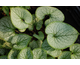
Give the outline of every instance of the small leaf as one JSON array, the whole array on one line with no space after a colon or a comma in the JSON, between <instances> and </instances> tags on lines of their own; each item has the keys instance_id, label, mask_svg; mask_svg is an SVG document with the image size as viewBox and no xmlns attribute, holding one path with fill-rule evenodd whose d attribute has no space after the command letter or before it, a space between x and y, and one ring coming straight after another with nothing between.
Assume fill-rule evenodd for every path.
<instances>
[{"instance_id":1,"label":"small leaf","mask_svg":"<svg viewBox=\"0 0 80 65\"><path fill-rule=\"evenodd\" d=\"M48 43L46 39L45 39L43 43L42 44L41 48L45 49L47 52L47 54L51 55L53 57L57 57L63 52L61 50L57 50L51 47Z\"/></svg>"},{"instance_id":2,"label":"small leaf","mask_svg":"<svg viewBox=\"0 0 80 65\"><path fill-rule=\"evenodd\" d=\"M8 59L6 55L2 55L4 56L0 56L0 59Z\"/></svg>"},{"instance_id":3,"label":"small leaf","mask_svg":"<svg viewBox=\"0 0 80 65\"><path fill-rule=\"evenodd\" d=\"M10 17L6 17L8 16L1 18L0 21L0 38L4 40L4 41L8 41L10 38L11 37L15 35L15 29L11 22Z\"/></svg>"},{"instance_id":4,"label":"small leaf","mask_svg":"<svg viewBox=\"0 0 80 65\"><path fill-rule=\"evenodd\" d=\"M47 53L44 49L38 48L37 48L33 50L33 59L47 59Z\"/></svg>"},{"instance_id":5,"label":"small leaf","mask_svg":"<svg viewBox=\"0 0 80 65\"><path fill-rule=\"evenodd\" d=\"M43 22L43 21L38 19L37 17L36 19L36 29L39 30L41 29Z\"/></svg>"},{"instance_id":6,"label":"small leaf","mask_svg":"<svg viewBox=\"0 0 80 65\"><path fill-rule=\"evenodd\" d=\"M74 45L70 46L70 51L72 52L71 57L71 59L80 59L80 44L72 44Z\"/></svg>"},{"instance_id":7,"label":"small leaf","mask_svg":"<svg viewBox=\"0 0 80 65\"><path fill-rule=\"evenodd\" d=\"M48 18L45 22L46 27L49 23L50 23L54 21L60 21L60 22L64 21L64 14L58 9L54 7L44 6L42 7L38 7L36 11L36 17L41 20L43 20L46 14L47 15L49 16L49 20Z\"/></svg>"},{"instance_id":8,"label":"small leaf","mask_svg":"<svg viewBox=\"0 0 80 65\"><path fill-rule=\"evenodd\" d=\"M7 6L2 6L2 9L5 14L9 16L9 7Z\"/></svg>"},{"instance_id":9,"label":"small leaf","mask_svg":"<svg viewBox=\"0 0 80 65\"><path fill-rule=\"evenodd\" d=\"M28 46L28 44L30 41L32 37L26 34L18 34L14 36L11 43L14 44L13 48L16 49L20 50L23 49L23 48Z\"/></svg>"},{"instance_id":10,"label":"small leaf","mask_svg":"<svg viewBox=\"0 0 80 65\"><path fill-rule=\"evenodd\" d=\"M33 41L29 43L29 47L32 49L39 48L41 47L42 41L38 40L37 41L33 40Z\"/></svg>"},{"instance_id":11,"label":"small leaf","mask_svg":"<svg viewBox=\"0 0 80 65\"><path fill-rule=\"evenodd\" d=\"M23 32L28 28L29 24L33 23L32 22L32 17L31 13L27 10L23 8L19 7L17 7L9 9L11 10L11 19L14 26L19 29L20 32Z\"/></svg>"},{"instance_id":12,"label":"small leaf","mask_svg":"<svg viewBox=\"0 0 80 65\"><path fill-rule=\"evenodd\" d=\"M27 48L22 49L18 55L18 59L33 59L33 55L31 50L28 46Z\"/></svg>"},{"instance_id":13,"label":"small leaf","mask_svg":"<svg viewBox=\"0 0 80 65\"><path fill-rule=\"evenodd\" d=\"M19 50L11 49L9 53L8 54L8 59L17 59L17 56L19 52Z\"/></svg>"},{"instance_id":14,"label":"small leaf","mask_svg":"<svg viewBox=\"0 0 80 65\"><path fill-rule=\"evenodd\" d=\"M71 59L71 52L69 51L65 51L57 58L60 59Z\"/></svg>"},{"instance_id":15,"label":"small leaf","mask_svg":"<svg viewBox=\"0 0 80 65\"><path fill-rule=\"evenodd\" d=\"M39 31L38 34L40 35L34 34L32 35L39 40L43 40L44 39L44 35L42 31Z\"/></svg>"},{"instance_id":16,"label":"small leaf","mask_svg":"<svg viewBox=\"0 0 80 65\"><path fill-rule=\"evenodd\" d=\"M68 47L73 44L76 40L79 34L77 30L70 25L66 23L60 22L53 22L51 23L47 26L45 30L46 34L48 34L47 39L48 42L50 46L56 49L63 49Z\"/></svg>"},{"instance_id":17,"label":"small leaf","mask_svg":"<svg viewBox=\"0 0 80 65\"><path fill-rule=\"evenodd\" d=\"M54 57L50 56L48 56L47 59L56 59Z\"/></svg>"}]
</instances>

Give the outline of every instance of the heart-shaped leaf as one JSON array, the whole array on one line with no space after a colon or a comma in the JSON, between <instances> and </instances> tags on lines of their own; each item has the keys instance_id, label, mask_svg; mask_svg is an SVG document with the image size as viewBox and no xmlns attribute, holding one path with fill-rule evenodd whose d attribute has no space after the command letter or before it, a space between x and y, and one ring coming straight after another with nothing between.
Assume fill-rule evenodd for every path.
<instances>
[{"instance_id":1,"label":"heart-shaped leaf","mask_svg":"<svg viewBox=\"0 0 80 65\"><path fill-rule=\"evenodd\" d=\"M63 52L61 50L57 50L51 47L48 43L46 39L45 38L44 42L43 42L41 47L47 51L47 54L51 55L53 57L57 57Z\"/></svg>"},{"instance_id":2,"label":"heart-shaped leaf","mask_svg":"<svg viewBox=\"0 0 80 65\"><path fill-rule=\"evenodd\" d=\"M68 47L73 44L76 40L79 34L77 30L70 25L66 23L60 22L53 22L51 23L47 26L45 30L46 34L48 34L47 39L48 42L50 46L56 49L63 49Z\"/></svg>"},{"instance_id":3,"label":"heart-shaped leaf","mask_svg":"<svg viewBox=\"0 0 80 65\"><path fill-rule=\"evenodd\" d=\"M8 16L1 18L0 21L0 38L6 41L8 41L11 37L15 35L15 29L11 22L10 17L6 17Z\"/></svg>"},{"instance_id":4,"label":"heart-shaped leaf","mask_svg":"<svg viewBox=\"0 0 80 65\"><path fill-rule=\"evenodd\" d=\"M33 50L33 59L47 59L47 53L44 49L38 48L37 48Z\"/></svg>"},{"instance_id":5,"label":"heart-shaped leaf","mask_svg":"<svg viewBox=\"0 0 80 65\"><path fill-rule=\"evenodd\" d=\"M58 9L54 7L44 6L42 7L38 7L36 11L36 17L41 20L43 20L45 17L45 15L48 15L49 17L50 18L45 21L45 25L47 25L52 22L55 21L62 21L60 22L64 21L64 14Z\"/></svg>"},{"instance_id":6,"label":"heart-shaped leaf","mask_svg":"<svg viewBox=\"0 0 80 65\"><path fill-rule=\"evenodd\" d=\"M80 59L80 44L72 44L74 45L70 46L70 51L72 52L71 57L71 59Z\"/></svg>"},{"instance_id":7,"label":"heart-shaped leaf","mask_svg":"<svg viewBox=\"0 0 80 65\"><path fill-rule=\"evenodd\" d=\"M28 46L28 44L30 41L32 37L26 34L18 34L14 36L11 42L13 44L14 44L13 48L16 49L20 50L23 49L23 48Z\"/></svg>"},{"instance_id":8,"label":"heart-shaped leaf","mask_svg":"<svg viewBox=\"0 0 80 65\"><path fill-rule=\"evenodd\" d=\"M18 55L18 59L33 59L33 55L31 50L28 46L27 48L22 49Z\"/></svg>"},{"instance_id":9,"label":"heart-shaped leaf","mask_svg":"<svg viewBox=\"0 0 80 65\"><path fill-rule=\"evenodd\" d=\"M44 39L44 35L42 31L39 31L38 34L40 35L34 34L32 35L39 40L43 40Z\"/></svg>"},{"instance_id":10,"label":"heart-shaped leaf","mask_svg":"<svg viewBox=\"0 0 80 65\"><path fill-rule=\"evenodd\" d=\"M71 59L71 52L69 51L65 51L57 58L60 59Z\"/></svg>"},{"instance_id":11,"label":"heart-shaped leaf","mask_svg":"<svg viewBox=\"0 0 80 65\"><path fill-rule=\"evenodd\" d=\"M9 53L8 54L8 59L17 59L17 56L19 52L19 50L11 49Z\"/></svg>"},{"instance_id":12,"label":"heart-shaped leaf","mask_svg":"<svg viewBox=\"0 0 80 65\"><path fill-rule=\"evenodd\" d=\"M29 27L29 23L30 25L32 21L32 17L31 13L27 10L23 8L19 7L17 7L9 9L11 10L11 19L14 26L19 29L20 32L24 32L26 29L27 28Z\"/></svg>"}]
</instances>

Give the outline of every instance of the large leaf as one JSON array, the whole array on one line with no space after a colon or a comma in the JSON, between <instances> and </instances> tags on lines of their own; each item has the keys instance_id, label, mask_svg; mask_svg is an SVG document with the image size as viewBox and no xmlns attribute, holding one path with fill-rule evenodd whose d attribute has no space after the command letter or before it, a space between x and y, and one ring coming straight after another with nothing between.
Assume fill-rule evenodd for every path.
<instances>
[{"instance_id":1,"label":"large leaf","mask_svg":"<svg viewBox=\"0 0 80 65\"><path fill-rule=\"evenodd\" d=\"M18 55L18 59L33 59L33 55L31 50L28 46L27 48L22 49Z\"/></svg>"},{"instance_id":2,"label":"large leaf","mask_svg":"<svg viewBox=\"0 0 80 65\"><path fill-rule=\"evenodd\" d=\"M14 7L16 8L11 8L11 19L14 26L19 29L20 32L24 32L26 29L26 27L27 29L30 23L31 25L32 20L32 16L30 12L27 10L23 8L19 7Z\"/></svg>"},{"instance_id":3,"label":"large leaf","mask_svg":"<svg viewBox=\"0 0 80 65\"><path fill-rule=\"evenodd\" d=\"M64 21L64 14L58 9L54 7L42 6L44 7L41 7L37 8L36 13L36 17L40 19L41 20L43 20L46 14L47 15L49 16L49 20L48 18L45 22L45 25L47 25L51 22L56 21L62 21L60 22Z\"/></svg>"},{"instance_id":4,"label":"large leaf","mask_svg":"<svg viewBox=\"0 0 80 65\"><path fill-rule=\"evenodd\" d=\"M71 53L72 51L71 58L72 59L80 59L80 44L73 44L70 48Z\"/></svg>"},{"instance_id":5,"label":"large leaf","mask_svg":"<svg viewBox=\"0 0 80 65\"><path fill-rule=\"evenodd\" d=\"M1 18L0 21L0 38L6 41L8 41L10 38L11 37L15 35L15 29L11 22L10 17L6 17L8 16Z\"/></svg>"},{"instance_id":6,"label":"large leaf","mask_svg":"<svg viewBox=\"0 0 80 65\"><path fill-rule=\"evenodd\" d=\"M17 59L17 56L19 52L19 50L11 49L9 53L8 54L8 59Z\"/></svg>"},{"instance_id":7,"label":"large leaf","mask_svg":"<svg viewBox=\"0 0 80 65\"><path fill-rule=\"evenodd\" d=\"M70 25L66 23L60 22L53 22L51 23L47 26L45 30L46 34L48 34L47 39L48 42L51 47L58 49L63 49L68 47L73 44L76 40L79 34L77 30L73 27Z\"/></svg>"},{"instance_id":8,"label":"large leaf","mask_svg":"<svg viewBox=\"0 0 80 65\"><path fill-rule=\"evenodd\" d=\"M33 50L33 59L47 59L47 53L44 49L38 48L37 48Z\"/></svg>"},{"instance_id":9,"label":"large leaf","mask_svg":"<svg viewBox=\"0 0 80 65\"><path fill-rule=\"evenodd\" d=\"M44 35L42 31L39 31L38 34L40 35L34 34L32 35L39 40L43 40L44 39Z\"/></svg>"},{"instance_id":10,"label":"large leaf","mask_svg":"<svg viewBox=\"0 0 80 65\"><path fill-rule=\"evenodd\" d=\"M65 51L57 58L60 59L71 59L71 52L69 51Z\"/></svg>"},{"instance_id":11,"label":"large leaf","mask_svg":"<svg viewBox=\"0 0 80 65\"><path fill-rule=\"evenodd\" d=\"M57 57L62 53L61 50L57 50L51 47L48 43L46 39L45 38L44 42L43 42L41 47L47 51L47 54L51 55L53 57Z\"/></svg>"},{"instance_id":12,"label":"large leaf","mask_svg":"<svg viewBox=\"0 0 80 65\"><path fill-rule=\"evenodd\" d=\"M13 44L14 44L13 48L16 49L20 50L23 49L23 48L28 46L28 44L30 41L32 37L26 34L18 34L14 36L11 42Z\"/></svg>"}]
</instances>

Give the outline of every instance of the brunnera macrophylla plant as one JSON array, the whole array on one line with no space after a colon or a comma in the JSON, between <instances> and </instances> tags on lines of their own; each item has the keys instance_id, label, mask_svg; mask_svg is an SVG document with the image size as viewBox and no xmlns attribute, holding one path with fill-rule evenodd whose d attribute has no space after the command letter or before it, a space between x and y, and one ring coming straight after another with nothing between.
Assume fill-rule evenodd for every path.
<instances>
[{"instance_id":1,"label":"brunnera macrophylla plant","mask_svg":"<svg viewBox=\"0 0 80 65\"><path fill-rule=\"evenodd\" d=\"M36 9L35 14L31 14L27 9L31 8L28 6L23 7L21 6L9 7L5 6L5 8L3 5L2 9L3 11L7 16L2 17L0 20L0 59L56 59L54 58L59 59L80 59L80 44L76 43L75 43L78 37L79 33L75 28L68 24L64 22L65 18L64 14L58 9L54 7L47 6L39 7ZM68 48L70 49L68 50L63 50L67 48ZM46 15L49 18L45 18ZM10 12L9 10L10 8Z\"/></svg>"}]
</instances>

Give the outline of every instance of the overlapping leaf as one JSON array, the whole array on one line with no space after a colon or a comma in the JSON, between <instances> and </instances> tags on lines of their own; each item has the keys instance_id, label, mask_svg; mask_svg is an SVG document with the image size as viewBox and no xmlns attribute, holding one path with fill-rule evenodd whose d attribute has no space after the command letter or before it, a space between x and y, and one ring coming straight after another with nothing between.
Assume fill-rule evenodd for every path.
<instances>
[{"instance_id":1,"label":"overlapping leaf","mask_svg":"<svg viewBox=\"0 0 80 65\"><path fill-rule=\"evenodd\" d=\"M70 48L71 53L72 51L71 58L72 59L80 59L80 44L73 44Z\"/></svg>"},{"instance_id":2,"label":"overlapping leaf","mask_svg":"<svg viewBox=\"0 0 80 65\"><path fill-rule=\"evenodd\" d=\"M76 40L79 34L77 30L70 25L62 22L53 22L51 23L47 26L45 30L46 34L48 34L47 39L48 42L51 47L58 49L63 49L68 47L73 44Z\"/></svg>"},{"instance_id":3,"label":"overlapping leaf","mask_svg":"<svg viewBox=\"0 0 80 65\"><path fill-rule=\"evenodd\" d=\"M0 21L0 38L6 41L8 41L11 37L15 35L15 29L11 22L10 17L6 17L8 16L1 18Z\"/></svg>"},{"instance_id":4,"label":"overlapping leaf","mask_svg":"<svg viewBox=\"0 0 80 65\"><path fill-rule=\"evenodd\" d=\"M13 44L14 44L13 48L21 50L22 49L25 47L27 47L29 42L30 42L30 41L32 37L26 34L18 34L14 36L11 42Z\"/></svg>"},{"instance_id":5,"label":"overlapping leaf","mask_svg":"<svg viewBox=\"0 0 80 65\"><path fill-rule=\"evenodd\" d=\"M69 51L65 51L57 58L60 59L71 59L71 52Z\"/></svg>"},{"instance_id":6,"label":"overlapping leaf","mask_svg":"<svg viewBox=\"0 0 80 65\"><path fill-rule=\"evenodd\" d=\"M31 50L28 46L27 48L22 49L18 55L18 59L33 59L33 55Z\"/></svg>"},{"instance_id":7,"label":"overlapping leaf","mask_svg":"<svg viewBox=\"0 0 80 65\"><path fill-rule=\"evenodd\" d=\"M43 43L42 44L41 48L45 49L47 52L47 54L51 55L53 57L57 57L63 52L61 50L57 50L51 47L48 43L46 39L45 39Z\"/></svg>"},{"instance_id":8,"label":"overlapping leaf","mask_svg":"<svg viewBox=\"0 0 80 65\"><path fill-rule=\"evenodd\" d=\"M44 50L40 48L37 48L33 50L33 59L47 59L47 52Z\"/></svg>"},{"instance_id":9,"label":"overlapping leaf","mask_svg":"<svg viewBox=\"0 0 80 65\"><path fill-rule=\"evenodd\" d=\"M49 16L49 19L46 20L45 23L46 26L50 23L54 21L62 21L60 22L64 21L64 14L58 9L54 7L42 6L44 7L41 7L37 8L36 13L36 17L41 20L43 20L46 14L47 15Z\"/></svg>"},{"instance_id":10,"label":"overlapping leaf","mask_svg":"<svg viewBox=\"0 0 80 65\"><path fill-rule=\"evenodd\" d=\"M24 32L29 26L30 23L31 25L32 20L32 16L30 12L27 10L23 8L19 7L14 7L16 8L11 8L11 19L14 26L19 29L20 32Z\"/></svg>"}]
</instances>

